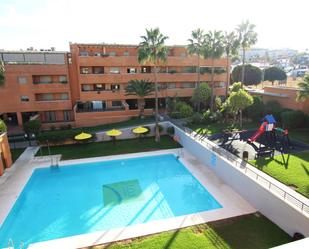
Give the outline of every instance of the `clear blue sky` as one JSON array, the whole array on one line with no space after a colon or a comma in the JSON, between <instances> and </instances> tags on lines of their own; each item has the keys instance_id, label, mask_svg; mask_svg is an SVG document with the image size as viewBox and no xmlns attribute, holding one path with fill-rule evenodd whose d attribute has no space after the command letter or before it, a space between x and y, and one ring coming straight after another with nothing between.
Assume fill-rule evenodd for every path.
<instances>
[{"instance_id":1,"label":"clear blue sky","mask_svg":"<svg viewBox=\"0 0 309 249\"><path fill-rule=\"evenodd\" d=\"M158 0L154 1L136 0L10 0L0 0L0 49L24 49L31 46L38 48L46 48L54 46L59 50L69 50L68 41L77 42L138 43L146 28L159 27L164 34L170 37L167 44L186 44L192 30L199 27L207 31L215 29L232 30L243 20L248 19L255 24L258 35L258 42L254 47L275 48L291 48L301 50L309 49L309 36L307 31L308 21L309 0L280 1L276 0L189 0Z\"/></svg>"}]
</instances>

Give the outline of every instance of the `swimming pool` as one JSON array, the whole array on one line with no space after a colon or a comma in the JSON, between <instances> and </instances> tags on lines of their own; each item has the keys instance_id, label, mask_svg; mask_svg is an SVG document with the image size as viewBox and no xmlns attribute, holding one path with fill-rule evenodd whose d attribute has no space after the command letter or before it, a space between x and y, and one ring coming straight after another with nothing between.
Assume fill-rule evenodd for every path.
<instances>
[{"instance_id":1,"label":"swimming pool","mask_svg":"<svg viewBox=\"0 0 309 249\"><path fill-rule=\"evenodd\" d=\"M64 166L57 168L40 168L35 170L0 229L0 247L7 247L10 238L17 244L22 241L27 245L32 243L115 228L124 227L137 224L221 208L223 207L216 200L193 176L172 153L164 155L141 157L109 161L87 163Z\"/></svg>"}]
</instances>

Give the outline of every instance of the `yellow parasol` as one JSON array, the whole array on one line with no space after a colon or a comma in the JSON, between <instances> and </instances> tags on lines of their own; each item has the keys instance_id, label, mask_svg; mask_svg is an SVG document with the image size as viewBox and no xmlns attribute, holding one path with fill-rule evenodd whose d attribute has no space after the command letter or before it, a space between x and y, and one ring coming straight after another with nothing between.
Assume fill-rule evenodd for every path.
<instances>
[{"instance_id":1,"label":"yellow parasol","mask_svg":"<svg viewBox=\"0 0 309 249\"><path fill-rule=\"evenodd\" d=\"M113 129L108 131L107 130L106 135L113 137L119 136L123 133L119 130Z\"/></svg>"},{"instance_id":2,"label":"yellow parasol","mask_svg":"<svg viewBox=\"0 0 309 249\"><path fill-rule=\"evenodd\" d=\"M107 131L106 134L107 135L111 137L113 141L113 145L114 143L115 145L116 137L121 135L122 133L122 131L114 129Z\"/></svg>"},{"instance_id":3,"label":"yellow parasol","mask_svg":"<svg viewBox=\"0 0 309 249\"><path fill-rule=\"evenodd\" d=\"M89 139L93 136L91 134L82 132L82 133L79 134L74 137L75 140L79 140L80 141L88 139Z\"/></svg>"},{"instance_id":4,"label":"yellow parasol","mask_svg":"<svg viewBox=\"0 0 309 249\"><path fill-rule=\"evenodd\" d=\"M148 128L147 128L140 126L141 127L134 128L132 131L133 133L138 134L143 134L147 132L148 132Z\"/></svg>"}]
</instances>

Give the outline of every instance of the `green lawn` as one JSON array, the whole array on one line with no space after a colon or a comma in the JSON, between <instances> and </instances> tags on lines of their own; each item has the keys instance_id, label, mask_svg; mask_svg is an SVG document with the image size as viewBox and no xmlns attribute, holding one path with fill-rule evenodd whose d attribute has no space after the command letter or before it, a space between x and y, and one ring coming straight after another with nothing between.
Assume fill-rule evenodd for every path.
<instances>
[{"instance_id":1,"label":"green lawn","mask_svg":"<svg viewBox=\"0 0 309 249\"><path fill-rule=\"evenodd\" d=\"M173 140L168 136L161 136L161 141L158 143L155 142L153 137L138 139L134 139L122 140L116 141L115 145L110 141L97 142L85 144L79 144L58 146L50 147L51 154L62 154L62 160L73 159L112 155L128 153L133 153L146 151L177 148L181 146ZM48 151L46 147L42 148L43 155L48 155ZM39 157L42 153L39 151L37 154Z\"/></svg>"},{"instance_id":2,"label":"green lawn","mask_svg":"<svg viewBox=\"0 0 309 249\"><path fill-rule=\"evenodd\" d=\"M11 149L11 153L13 162L15 162L22 153L24 152L25 148L18 148L14 149Z\"/></svg>"},{"instance_id":3,"label":"green lawn","mask_svg":"<svg viewBox=\"0 0 309 249\"><path fill-rule=\"evenodd\" d=\"M230 124L218 123L212 123L207 125L205 124L192 124L188 125L189 128L197 132L198 133L204 134L211 135L215 134L220 133L225 129L231 128L231 126ZM258 128L258 124L254 122L243 123L243 129L251 129ZM241 130L238 125L232 128L236 130Z\"/></svg>"},{"instance_id":4,"label":"green lawn","mask_svg":"<svg viewBox=\"0 0 309 249\"><path fill-rule=\"evenodd\" d=\"M289 131L289 135L291 139L298 140L305 143L309 144L309 129L303 129L301 130L295 130Z\"/></svg>"},{"instance_id":5,"label":"green lawn","mask_svg":"<svg viewBox=\"0 0 309 249\"><path fill-rule=\"evenodd\" d=\"M227 220L199 225L173 231L165 232L158 234L116 243L112 243L108 245L104 245L87 248L100 249L106 248L113 249L189 249L199 249L203 248L208 249L264 249L291 242L291 237L273 223L266 218L258 214L254 214Z\"/></svg>"},{"instance_id":6,"label":"green lawn","mask_svg":"<svg viewBox=\"0 0 309 249\"><path fill-rule=\"evenodd\" d=\"M264 172L275 178L286 185L293 186L294 189L300 193L309 198L309 152L300 152L302 153L297 153L290 155L284 155L284 157L280 155L276 156L272 159L273 158L258 158L260 159L250 161L250 163Z\"/></svg>"}]
</instances>

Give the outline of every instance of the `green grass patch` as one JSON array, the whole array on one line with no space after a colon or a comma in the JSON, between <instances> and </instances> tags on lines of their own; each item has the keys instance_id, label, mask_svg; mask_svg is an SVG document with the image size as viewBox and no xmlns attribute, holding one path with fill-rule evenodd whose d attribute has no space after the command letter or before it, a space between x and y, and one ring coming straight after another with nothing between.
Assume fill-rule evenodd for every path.
<instances>
[{"instance_id":1,"label":"green grass patch","mask_svg":"<svg viewBox=\"0 0 309 249\"><path fill-rule=\"evenodd\" d=\"M232 126L230 124L220 123L202 124L192 124L188 125L188 127L198 133L203 134L212 135L220 133L224 130L228 129L232 129L236 131L239 130L251 129L258 128L258 124L254 122L243 123L243 128L241 129L238 125Z\"/></svg>"},{"instance_id":2,"label":"green grass patch","mask_svg":"<svg viewBox=\"0 0 309 249\"><path fill-rule=\"evenodd\" d=\"M291 242L291 237L276 225L263 216L255 214L232 219L194 226L182 229L176 230L134 239L122 242L117 242L105 245L87 248L98 249L108 248L111 249L137 249L141 248L146 249L199 249L203 248L212 249L265 249Z\"/></svg>"},{"instance_id":3,"label":"green grass patch","mask_svg":"<svg viewBox=\"0 0 309 249\"><path fill-rule=\"evenodd\" d=\"M304 129L300 130L295 130L289 131L289 135L291 139L297 140L302 142L305 143L309 144L309 129Z\"/></svg>"},{"instance_id":4,"label":"green grass patch","mask_svg":"<svg viewBox=\"0 0 309 249\"><path fill-rule=\"evenodd\" d=\"M283 183L294 188L298 192L309 198L309 152L303 152L299 153L295 153L290 155L286 154L284 156L280 155L276 156L273 158L258 158L260 159L250 161L250 163L259 169Z\"/></svg>"},{"instance_id":5,"label":"green grass patch","mask_svg":"<svg viewBox=\"0 0 309 249\"><path fill-rule=\"evenodd\" d=\"M145 124L154 122L154 119L151 115L150 117L146 117L142 119L140 118L134 118L126 121L96 126L79 128L75 128L63 130L56 130L44 131L39 134L38 139L41 142L50 141L63 141L67 139L73 139L75 135L76 135L82 132L94 133L98 131L128 127L133 126L137 126Z\"/></svg>"},{"instance_id":6,"label":"green grass patch","mask_svg":"<svg viewBox=\"0 0 309 249\"><path fill-rule=\"evenodd\" d=\"M25 148L18 148L14 149L11 149L11 153L13 162L15 162L23 152L24 152Z\"/></svg>"},{"instance_id":7,"label":"green grass patch","mask_svg":"<svg viewBox=\"0 0 309 249\"><path fill-rule=\"evenodd\" d=\"M141 152L154 150L169 149L182 147L168 136L161 136L161 139L159 143L156 143L154 137L138 139L119 140L114 144L110 141L96 142L92 143L80 144L57 146L50 147L51 154L62 154L62 160L72 159L85 158L91 157L104 156L120 154ZM43 155L48 155L48 150L46 146L42 150ZM42 152L38 151L37 155L40 156Z\"/></svg>"}]
</instances>

